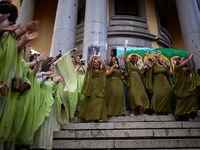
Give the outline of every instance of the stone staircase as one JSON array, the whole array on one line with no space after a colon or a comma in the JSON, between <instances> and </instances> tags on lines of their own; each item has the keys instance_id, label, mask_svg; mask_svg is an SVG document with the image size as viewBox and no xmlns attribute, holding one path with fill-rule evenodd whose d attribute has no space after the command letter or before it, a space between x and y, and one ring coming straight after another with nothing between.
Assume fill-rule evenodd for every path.
<instances>
[{"instance_id":1,"label":"stone staircase","mask_svg":"<svg viewBox=\"0 0 200 150\"><path fill-rule=\"evenodd\" d=\"M129 116L130 112L127 112L127 116L120 116L108 117L108 122L104 123L88 123L81 120L76 117L71 121L73 122L61 126L61 131L55 132L54 135L53 145L53 149L57 150L58 149L124 149L122 150L129 149L179 149L200 149L200 122L176 121L174 116L161 115L155 116L150 115L144 116ZM200 110L199 113L200 116Z\"/></svg>"}]
</instances>

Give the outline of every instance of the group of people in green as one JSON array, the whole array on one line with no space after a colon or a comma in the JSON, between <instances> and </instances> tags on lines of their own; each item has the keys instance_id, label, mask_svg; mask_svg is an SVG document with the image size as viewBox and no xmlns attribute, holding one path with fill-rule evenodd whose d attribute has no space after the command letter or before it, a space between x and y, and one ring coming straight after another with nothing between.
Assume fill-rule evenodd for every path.
<instances>
[{"instance_id":1,"label":"group of people in green","mask_svg":"<svg viewBox=\"0 0 200 150\"><path fill-rule=\"evenodd\" d=\"M155 115L160 112L165 112L169 114L174 103L176 107L174 114L178 120L185 116L189 121L199 121L195 118L198 114L198 103L197 98L199 93L200 79L194 69L193 53L186 61L183 57L177 58L175 72L176 82L172 84L168 66L161 61L159 57L155 56L151 59L148 58L148 50L146 53L146 66L142 66L142 71L136 66L138 59L137 55L132 55L129 62L126 58L126 47L123 56L126 71L123 76L120 66L116 57L113 56L107 68L105 62L101 57L101 53L94 55L94 50L90 59L89 58L87 69L84 65L84 61L78 56L74 58L70 54L79 50L75 48L62 56L59 54L56 62L54 58L49 58L44 53L37 57L31 62L24 61L22 54L26 52L25 45L30 41L36 39L39 35L38 31L30 34L30 31L38 29L40 24L38 20L28 22L25 27L20 28L20 25L14 25L18 16L17 7L8 2L4 1L0 3L0 100L0 149L12 148L15 145L28 145L28 148L37 148L52 149L53 132L60 130L60 125L69 122L69 118L73 119L76 111L80 111L78 118L91 122L100 122L107 121L107 116L115 116L126 115L126 99L123 85L125 85L129 93L129 109L131 109L131 116L134 116L134 110L138 109L139 115L146 115L143 109L151 109ZM187 64L191 59L193 66L189 68ZM153 95L151 99L149 95Z\"/></svg>"},{"instance_id":2,"label":"group of people in green","mask_svg":"<svg viewBox=\"0 0 200 150\"><path fill-rule=\"evenodd\" d=\"M128 88L129 98L129 108L131 112L130 116L134 116L134 110L138 109L138 115L146 115L144 109L152 111L152 115L156 115L159 113L166 113L171 116L170 111L175 108L174 114L177 120L182 120L186 119L189 121L199 121L195 118L198 114L198 100L200 83L200 79L195 70L195 66L192 53L186 61L183 57L177 57L174 75L176 79L174 85L172 82L172 76L170 72L170 67L165 64L156 54L152 59L148 58L149 52L146 50L146 61L144 66L140 69L137 67L138 55L132 55L129 62L126 57L126 48L124 48L123 58L125 63L126 73L122 77L122 71L120 68L116 57L112 57L109 65L105 69L105 62L101 59L100 54L96 56L92 55L89 61L82 90L82 94L86 96L84 101L78 118L88 121L95 122L95 121L100 122L107 121L107 116L115 116L126 115L126 102L123 84ZM192 67L187 66L190 59L192 62Z\"/></svg>"}]
</instances>

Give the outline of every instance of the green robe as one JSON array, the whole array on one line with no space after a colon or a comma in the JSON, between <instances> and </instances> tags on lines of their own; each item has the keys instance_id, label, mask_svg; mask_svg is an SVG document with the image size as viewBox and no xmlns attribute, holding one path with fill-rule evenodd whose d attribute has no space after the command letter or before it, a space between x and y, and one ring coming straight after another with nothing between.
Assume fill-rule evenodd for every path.
<instances>
[{"instance_id":1,"label":"green robe","mask_svg":"<svg viewBox=\"0 0 200 150\"><path fill-rule=\"evenodd\" d=\"M58 76L62 76L64 77L64 81L60 83L59 84L59 93L64 107L61 107L61 105L55 106L57 107L56 111L57 119L60 124L64 124L68 122L71 117L75 115L74 114L76 110L76 106L77 102L72 99L69 98L69 92L71 93L75 93L77 88L77 78L73 63L71 57L70 52L68 52L60 58L58 59L57 64L55 68L55 74ZM76 94L72 95L75 96L79 96Z\"/></svg>"},{"instance_id":2,"label":"green robe","mask_svg":"<svg viewBox=\"0 0 200 150\"><path fill-rule=\"evenodd\" d=\"M150 79L151 77L150 83L149 85L153 94L151 102L151 109L157 112L168 112L171 110L172 100L173 99L171 91L171 85L167 78L167 70L165 67L161 66L154 66L153 64L151 71Z\"/></svg>"},{"instance_id":3,"label":"green robe","mask_svg":"<svg viewBox=\"0 0 200 150\"><path fill-rule=\"evenodd\" d=\"M198 115L198 103L197 99L200 92L199 93L200 85L200 79L196 72L190 67L184 70L184 69L179 66L176 66L175 69L175 74L176 80L172 89L177 98L177 100L175 114L174 114L177 120L181 119L181 117L187 116L193 112L197 117ZM192 78L189 77L190 73L192 73Z\"/></svg>"},{"instance_id":4,"label":"green robe","mask_svg":"<svg viewBox=\"0 0 200 150\"><path fill-rule=\"evenodd\" d=\"M77 87L75 91L76 92L71 93L73 92L68 92L69 102L70 102L69 104L70 108L69 106L70 112L70 118L73 119L75 114L76 110L80 111L82 103L82 102L85 98L85 97L82 93L81 95L81 91L83 84L85 75L82 71L82 68L80 68L77 72L77 69L75 69L77 75L78 72L80 74L76 76L77 78Z\"/></svg>"},{"instance_id":5,"label":"green robe","mask_svg":"<svg viewBox=\"0 0 200 150\"><path fill-rule=\"evenodd\" d=\"M91 67L90 69L87 69L86 74L83 85L82 92L86 97L82 105L80 113L78 117L79 118L87 121L98 120L100 119L104 121L107 121L107 112L106 108L105 91L104 80L105 74L105 70L101 70L97 72Z\"/></svg>"},{"instance_id":6,"label":"green robe","mask_svg":"<svg viewBox=\"0 0 200 150\"><path fill-rule=\"evenodd\" d=\"M18 48L16 45L16 34L14 33L6 33L8 34L4 34L0 42L0 80L1 80L5 81L9 88L9 92L7 97L5 103L4 109L0 120L0 143L4 142L7 138L8 137L12 126L13 120L15 113L18 96L18 93L16 92L12 92L11 89L12 81L12 77L19 77L20 75L20 69L21 57L21 53L22 52L18 53ZM1 101L0 99L0 105L1 103L2 99Z\"/></svg>"},{"instance_id":7,"label":"green robe","mask_svg":"<svg viewBox=\"0 0 200 150\"><path fill-rule=\"evenodd\" d=\"M36 78L37 77L33 75L33 70L31 70L30 72L29 70L30 81L32 86L30 90L28 91L27 91L30 95L30 100L25 117L21 118L24 120L22 126L20 126L21 128L18 133L18 138L24 142L28 142L33 138L35 133L42 124L44 122L45 118L50 116L52 109L53 102L54 103L58 105L61 105L62 102L61 101L58 94L58 85L57 85L53 82L48 82L44 84L41 85L41 80L37 80ZM52 94L52 88L54 88L55 92L55 100L53 99ZM23 105L21 105L20 109L23 109ZM56 116L55 118L51 118L56 120Z\"/></svg>"},{"instance_id":8,"label":"green robe","mask_svg":"<svg viewBox=\"0 0 200 150\"><path fill-rule=\"evenodd\" d=\"M129 99L130 109L134 109L138 107L138 106L142 106L144 109L148 109L149 107L149 101L147 95L146 96L144 77L142 75L140 70L130 62L128 61L125 65L126 69L128 73L128 75L125 79L124 84L128 87L129 95Z\"/></svg>"},{"instance_id":9,"label":"green robe","mask_svg":"<svg viewBox=\"0 0 200 150\"><path fill-rule=\"evenodd\" d=\"M125 115L126 113L126 103L124 89L123 84L121 80L122 75L121 70L122 69L117 69L115 68L112 73L108 78L107 76L106 89L106 96L105 94L106 99L107 111L107 115L111 116L118 115ZM111 70L111 67L109 66L105 69L109 71Z\"/></svg>"}]
</instances>

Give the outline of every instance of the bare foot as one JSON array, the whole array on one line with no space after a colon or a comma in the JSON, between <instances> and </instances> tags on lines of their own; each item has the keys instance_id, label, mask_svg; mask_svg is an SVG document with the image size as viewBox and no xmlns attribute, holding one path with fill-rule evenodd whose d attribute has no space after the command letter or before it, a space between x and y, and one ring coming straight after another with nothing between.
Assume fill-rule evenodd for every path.
<instances>
[{"instance_id":1,"label":"bare foot","mask_svg":"<svg viewBox=\"0 0 200 150\"><path fill-rule=\"evenodd\" d=\"M174 116L172 114L168 113L168 116Z\"/></svg>"},{"instance_id":2,"label":"bare foot","mask_svg":"<svg viewBox=\"0 0 200 150\"><path fill-rule=\"evenodd\" d=\"M90 123L95 123L95 121L90 121Z\"/></svg>"},{"instance_id":3,"label":"bare foot","mask_svg":"<svg viewBox=\"0 0 200 150\"><path fill-rule=\"evenodd\" d=\"M134 116L134 114L130 114L130 116Z\"/></svg>"},{"instance_id":4,"label":"bare foot","mask_svg":"<svg viewBox=\"0 0 200 150\"><path fill-rule=\"evenodd\" d=\"M193 122L194 120L192 118L188 118L188 121Z\"/></svg>"},{"instance_id":5,"label":"bare foot","mask_svg":"<svg viewBox=\"0 0 200 150\"><path fill-rule=\"evenodd\" d=\"M98 120L98 122L103 122L103 120Z\"/></svg>"},{"instance_id":6,"label":"bare foot","mask_svg":"<svg viewBox=\"0 0 200 150\"><path fill-rule=\"evenodd\" d=\"M151 114L155 116L157 114L155 113L153 114Z\"/></svg>"},{"instance_id":7,"label":"bare foot","mask_svg":"<svg viewBox=\"0 0 200 150\"><path fill-rule=\"evenodd\" d=\"M196 122L198 122L198 120L196 118L192 119Z\"/></svg>"}]
</instances>

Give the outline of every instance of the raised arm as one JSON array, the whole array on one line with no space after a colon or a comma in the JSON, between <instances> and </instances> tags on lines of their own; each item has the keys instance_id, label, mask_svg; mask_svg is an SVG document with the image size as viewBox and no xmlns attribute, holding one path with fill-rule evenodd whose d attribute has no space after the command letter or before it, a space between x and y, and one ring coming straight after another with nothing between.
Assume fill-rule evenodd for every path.
<instances>
[{"instance_id":1,"label":"raised arm","mask_svg":"<svg viewBox=\"0 0 200 150\"><path fill-rule=\"evenodd\" d=\"M24 35L22 36L20 41L18 43L18 52L20 52L25 45L26 44L30 41L37 38L39 36L39 32L35 32L31 34L29 34L30 32L29 31Z\"/></svg>"},{"instance_id":2,"label":"raised arm","mask_svg":"<svg viewBox=\"0 0 200 150\"><path fill-rule=\"evenodd\" d=\"M0 38L3 36L4 32L13 32L21 26L19 25L13 26L12 24L14 23L11 22L7 24L4 24L0 29Z\"/></svg>"},{"instance_id":3,"label":"raised arm","mask_svg":"<svg viewBox=\"0 0 200 150\"><path fill-rule=\"evenodd\" d=\"M40 24L40 23L37 19L36 21L32 21L28 22L26 26L17 32L16 33L16 39L18 39L22 36L28 31L38 29Z\"/></svg>"},{"instance_id":4,"label":"raised arm","mask_svg":"<svg viewBox=\"0 0 200 150\"><path fill-rule=\"evenodd\" d=\"M71 51L70 49L70 55L73 51L74 52L78 51L78 45L77 47L72 49Z\"/></svg>"},{"instance_id":5,"label":"raised arm","mask_svg":"<svg viewBox=\"0 0 200 150\"><path fill-rule=\"evenodd\" d=\"M158 59L162 58L161 57L161 51L158 51Z\"/></svg>"},{"instance_id":6,"label":"raised arm","mask_svg":"<svg viewBox=\"0 0 200 150\"><path fill-rule=\"evenodd\" d=\"M102 66L102 70L106 69L105 68L105 64L104 60L100 57L101 55L100 51L97 56L98 60L101 62Z\"/></svg>"},{"instance_id":7,"label":"raised arm","mask_svg":"<svg viewBox=\"0 0 200 150\"><path fill-rule=\"evenodd\" d=\"M192 61L192 67L194 70L196 66L194 60L193 55L191 59Z\"/></svg>"},{"instance_id":8,"label":"raised arm","mask_svg":"<svg viewBox=\"0 0 200 150\"><path fill-rule=\"evenodd\" d=\"M37 63L40 64L42 60L46 60L47 59L47 55L44 53L42 53L37 59L32 61L32 62L29 63L29 68L30 68L34 67Z\"/></svg>"},{"instance_id":9,"label":"raised arm","mask_svg":"<svg viewBox=\"0 0 200 150\"><path fill-rule=\"evenodd\" d=\"M126 54L126 48L124 48L123 57L125 63L127 63Z\"/></svg>"},{"instance_id":10,"label":"raised arm","mask_svg":"<svg viewBox=\"0 0 200 150\"><path fill-rule=\"evenodd\" d=\"M146 65L150 68L152 68L152 64L149 64L149 58L148 60L149 51L146 51Z\"/></svg>"},{"instance_id":11,"label":"raised arm","mask_svg":"<svg viewBox=\"0 0 200 150\"><path fill-rule=\"evenodd\" d=\"M194 53L192 53L189 57L189 58L184 61L184 62L179 65L181 67L185 66L189 61L189 60L193 58Z\"/></svg>"},{"instance_id":12,"label":"raised arm","mask_svg":"<svg viewBox=\"0 0 200 150\"><path fill-rule=\"evenodd\" d=\"M86 68L90 69L91 67L92 62L94 57L93 55L95 51L96 50L93 50L92 55L89 61L88 62L88 67Z\"/></svg>"}]
</instances>

